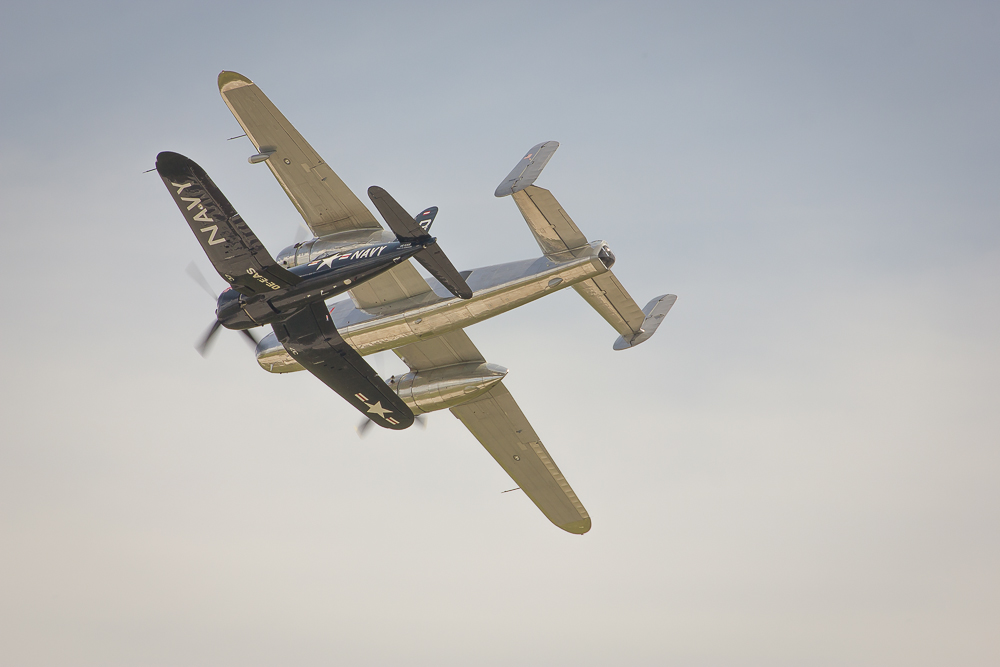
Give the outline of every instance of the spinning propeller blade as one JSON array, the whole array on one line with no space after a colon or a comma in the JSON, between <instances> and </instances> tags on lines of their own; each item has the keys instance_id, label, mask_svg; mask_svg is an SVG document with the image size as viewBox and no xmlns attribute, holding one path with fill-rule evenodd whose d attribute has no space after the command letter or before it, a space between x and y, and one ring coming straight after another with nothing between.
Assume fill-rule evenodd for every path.
<instances>
[{"instance_id":1,"label":"spinning propeller blade","mask_svg":"<svg viewBox=\"0 0 1000 667\"><path fill-rule=\"evenodd\" d=\"M304 242L312 236L311 231L304 225L300 224L296 231L294 242L297 245Z\"/></svg>"},{"instance_id":2,"label":"spinning propeller blade","mask_svg":"<svg viewBox=\"0 0 1000 667\"><path fill-rule=\"evenodd\" d=\"M367 431L372 422L371 420L366 418L356 427L356 431L360 438L364 438ZM426 414L418 414L420 415L415 415L414 420L415 425L418 425L421 429L425 429L427 425Z\"/></svg>"},{"instance_id":3,"label":"spinning propeller blade","mask_svg":"<svg viewBox=\"0 0 1000 667\"><path fill-rule=\"evenodd\" d=\"M205 277L193 261L186 268L186 273L216 302L217 296L213 291ZM206 357L209 346L214 336L222 324L217 319L209 329L200 341L195 347L201 356ZM241 330L240 333L247 338L255 350L259 342L248 330Z\"/></svg>"},{"instance_id":4,"label":"spinning propeller blade","mask_svg":"<svg viewBox=\"0 0 1000 667\"><path fill-rule=\"evenodd\" d=\"M204 276L193 261L186 266L186 273L211 297L213 301L217 301L218 295L212 289Z\"/></svg>"},{"instance_id":5,"label":"spinning propeller blade","mask_svg":"<svg viewBox=\"0 0 1000 667\"><path fill-rule=\"evenodd\" d=\"M204 357L206 356L209 344L221 325L220 321L216 319L211 326L199 344L195 346L200 355Z\"/></svg>"}]
</instances>

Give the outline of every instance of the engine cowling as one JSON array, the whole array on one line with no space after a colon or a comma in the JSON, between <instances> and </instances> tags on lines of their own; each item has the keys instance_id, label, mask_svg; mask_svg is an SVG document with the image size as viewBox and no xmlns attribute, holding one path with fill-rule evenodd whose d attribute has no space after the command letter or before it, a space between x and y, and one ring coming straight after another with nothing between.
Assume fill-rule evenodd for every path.
<instances>
[{"instance_id":1,"label":"engine cowling","mask_svg":"<svg viewBox=\"0 0 1000 667\"><path fill-rule=\"evenodd\" d=\"M450 366L426 371L410 372L400 376L393 376L387 381L389 385L415 414L425 413L450 408L475 398L486 392L504 378L509 371L504 367L489 363L472 363Z\"/></svg>"}]
</instances>

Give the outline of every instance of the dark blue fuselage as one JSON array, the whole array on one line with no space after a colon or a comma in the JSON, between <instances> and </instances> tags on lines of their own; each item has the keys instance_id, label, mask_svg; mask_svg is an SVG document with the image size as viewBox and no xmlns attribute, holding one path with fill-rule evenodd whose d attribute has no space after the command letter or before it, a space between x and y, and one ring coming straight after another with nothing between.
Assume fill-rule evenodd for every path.
<instances>
[{"instance_id":1,"label":"dark blue fuselage","mask_svg":"<svg viewBox=\"0 0 1000 667\"><path fill-rule=\"evenodd\" d=\"M282 289L275 285L273 291L248 297L230 288L220 294L217 305L217 316L222 325L230 329L247 329L283 320L313 301L324 300L342 293L354 286L372 278L414 255L436 239L431 238L425 243L401 243L397 241L361 247L342 252L335 252L302 266L293 267L287 270L303 279L297 285ZM272 284L267 277L250 270L252 277L268 287Z\"/></svg>"}]
</instances>

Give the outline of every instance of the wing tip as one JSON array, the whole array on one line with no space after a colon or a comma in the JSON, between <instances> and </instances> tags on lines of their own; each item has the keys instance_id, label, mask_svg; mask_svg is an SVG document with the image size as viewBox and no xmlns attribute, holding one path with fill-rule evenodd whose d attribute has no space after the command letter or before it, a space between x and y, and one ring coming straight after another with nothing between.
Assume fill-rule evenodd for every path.
<instances>
[{"instance_id":1,"label":"wing tip","mask_svg":"<svg viewBox=\"0 0 1000 667\"><path fill-rule=\"evenodd\" d=\"M592 523L590 517L586 517L580 520L564 524L558 525L559 528L569 533L582 535L586 533L591 529Z\"/></svg>"},{"instance_id":2,"label":"wing tip","mask_svg":"<svg viewBox=\"0 0 1000 667\"><path fill-rule=\"evenodd\" d=\"M158 154L156 159L155 166L158 173L164 177L185 175L192 170L191 165L195 164L191 159L178 153L167 151L163 151Z\"/></svg>"},{"instance_id":3,"label":"wing tip","mask_svg":"<svg viewBox=\"0 0 1000 667\"><path fill-rule=\"evenodd\" d=\"M251 80L243 75L233 71L227 71L223 70L218 77L218 86L221 93L225 93L229 90L253 84Z\"/></svg>"}]
</instances>

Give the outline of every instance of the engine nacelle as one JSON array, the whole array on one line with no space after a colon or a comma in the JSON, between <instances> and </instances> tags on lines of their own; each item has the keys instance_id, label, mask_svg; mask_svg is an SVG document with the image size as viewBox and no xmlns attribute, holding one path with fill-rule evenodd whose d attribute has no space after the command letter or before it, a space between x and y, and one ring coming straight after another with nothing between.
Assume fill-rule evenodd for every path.
<instances>
[{"instance_id":1,"label":"engine nacelle","mask_svg":"<svg viewBox=\"0 0 1000 667\"><path fill-rule=\"evenodd\" d=\"M508 372L507 368L491 363L468 363L424 371L412 372L390 378L388 384L415 414L420 414L453 407L477 397L486 392L504 378Z\"/></svg>"}]
</instances>

